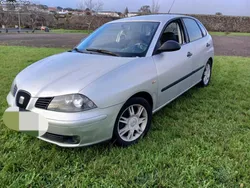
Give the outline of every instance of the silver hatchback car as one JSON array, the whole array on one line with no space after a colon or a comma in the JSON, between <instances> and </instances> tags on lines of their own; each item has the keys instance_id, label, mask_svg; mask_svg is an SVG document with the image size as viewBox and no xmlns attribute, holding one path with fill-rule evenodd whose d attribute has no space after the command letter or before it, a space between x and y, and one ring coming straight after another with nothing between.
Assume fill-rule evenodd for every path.
<instances>
[{"instance_id":1,"label":"silver hatchback car","mask_svg":"<svg viewBox=\"0 0 250 188\"><path fill-rule=\"evenodd\" d=\"M105 24L84 40L71 51L51 56L32 64L17 75L12 85L11 90L7 97L9 106L16 107L40 114L48 120L49 126L47 132L39 139L65 147L77 147L90 145L113 139L119 146L128 146L135 143L149 131L151 123L152 115L154 113L197 84L207 86L210 81L214 55L214 50L212 38L199 20L191 17L180 15L149 15L122 19ZM20 96L24 102L19 103Z\"/></svg>"}]
</instances>

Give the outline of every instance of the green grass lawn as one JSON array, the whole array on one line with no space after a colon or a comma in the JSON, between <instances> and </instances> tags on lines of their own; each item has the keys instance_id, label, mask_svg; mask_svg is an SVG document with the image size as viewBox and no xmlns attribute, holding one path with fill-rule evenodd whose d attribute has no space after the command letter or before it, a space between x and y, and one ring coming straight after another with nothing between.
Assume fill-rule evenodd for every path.
<instances>
[{"instance_id":1,"label":"green grass lawn","mask_svg":"<svg viewBox=\"0 0 250 188\"><path fill-rule=\"evenodd\" d=\"M116 147L111 144L102 144L90 147L74 149L65 149L49 144L27 135L10 130L0 121L0 187L113 187L191 187L222 187L250 187L250 81L250 58L230 57L215 57L213 76L210 87L204 88L195 87L160 111L153 117L153 126L147 137L134 146L125 149ZM6 96L10 89L11 83L17 73L30 64L44 57L64 51L61 49L0 46L0 91L0 118L7 107Z\"/></svg>"},{"instance_id":2,"label":"green grass lawn","mask_svg":"<svg viewBox=\"0 0 250 188\"><path fill-rule=\"evenodd\" d=\"M87 30L74 30L60 29L53 29L49 32L52 33L62 34L67 33L79 33L88 34L94 31L91 30L89 31Z\"/></svg>"},{"instance_id":3,"label":"green grass lawn","mask_svg":"<svg viewBox=\"0 0 250 188\"><path fill-rule=\"evenodd\" d=\"M250 36L250 33L246 33L234 32L227 32L229 33L225 32L208 32L212 35L217 36Z\"/></svg>"}]
</instances>

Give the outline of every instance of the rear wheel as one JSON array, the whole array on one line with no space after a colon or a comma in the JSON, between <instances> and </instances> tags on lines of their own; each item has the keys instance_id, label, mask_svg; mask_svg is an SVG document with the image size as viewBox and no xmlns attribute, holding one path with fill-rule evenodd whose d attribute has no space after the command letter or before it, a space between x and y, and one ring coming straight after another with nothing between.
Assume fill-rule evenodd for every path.
<instances>
[{"instance_id":1,"label":"rear wheel","mask_svg":"<svg viewBox=\"0 0 250 188\"><path fill-rule=\"evenodd\" d=\"M128 100L124 105L118 114L114 128L113 137L117 145L122 146L124 147L129 146L137 142L141 138L145 136L149 129L151 124L152 116L152 110L150 104L144 98L136 97Z\"/></svg>"},{"instance_id":2,"label":"rear wheel","mask_svg":"<svg viewBox=\"0 0 250 188\"><path fill-rule=\"evenodd\" d=\"M212 69L212 64L211 60L209 60L205 67L202 77L202 79L200 83L201 86L205 87L209 85L211 79Z\"/></svg>"}]
</instances>

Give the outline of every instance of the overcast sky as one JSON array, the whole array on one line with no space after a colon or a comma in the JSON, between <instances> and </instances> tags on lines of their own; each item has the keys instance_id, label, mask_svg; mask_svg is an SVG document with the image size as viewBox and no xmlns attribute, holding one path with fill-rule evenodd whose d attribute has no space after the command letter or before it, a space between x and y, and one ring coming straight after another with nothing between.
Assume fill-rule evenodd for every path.
<instances>
[{"instance_id":1,"label":"overcast sky","mask_svg":"<svg viewBox=\"0 0 250 188\"><path fill-rule=\"evenodd\" d=\"M225 15L243 15L250 16L250 0L176 0L171 12L176 13L183 13L206 14L214 14L219 11ZM103 10L107 10L124 12L125 7L127 6L130 12L137 11L143 5L151 5L151 0L102 0L104 4ZM76 8L78 0L36 0L41 4L45 4L49 6L56 6ZM160 12L168 12L173 0L159 0L161 7Z\"/></svg>"}]
</instances>

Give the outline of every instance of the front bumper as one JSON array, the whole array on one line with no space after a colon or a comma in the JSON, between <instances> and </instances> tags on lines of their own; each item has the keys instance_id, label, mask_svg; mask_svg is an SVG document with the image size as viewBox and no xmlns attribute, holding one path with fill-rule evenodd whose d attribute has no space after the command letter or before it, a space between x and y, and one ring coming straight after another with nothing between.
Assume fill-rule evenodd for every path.
<instances>
[{"instance_id":1,"label":"front bumper","mask_svg":"<svg viewBox=\"0 0 250 188\"><path fill-rule=\"evenodd\" d=\"M52 143L62 147L78 147L91 145L111 139L113 134L113 129L115 122L117 116L123 104L116 105L111 107L101 109L99 108L83 112L77 113L67 113L57 112L40 109L34 107L36 102L38 98L31 98L26 110L40 114L48 120L49 126L47 132L48 133L38 138L50 143ZM10 106L15 106L15 99L10 92L7 97L7 101ZM72 139L75 139L75 142L72 142Z\"/></svg>"}]
</instances>

